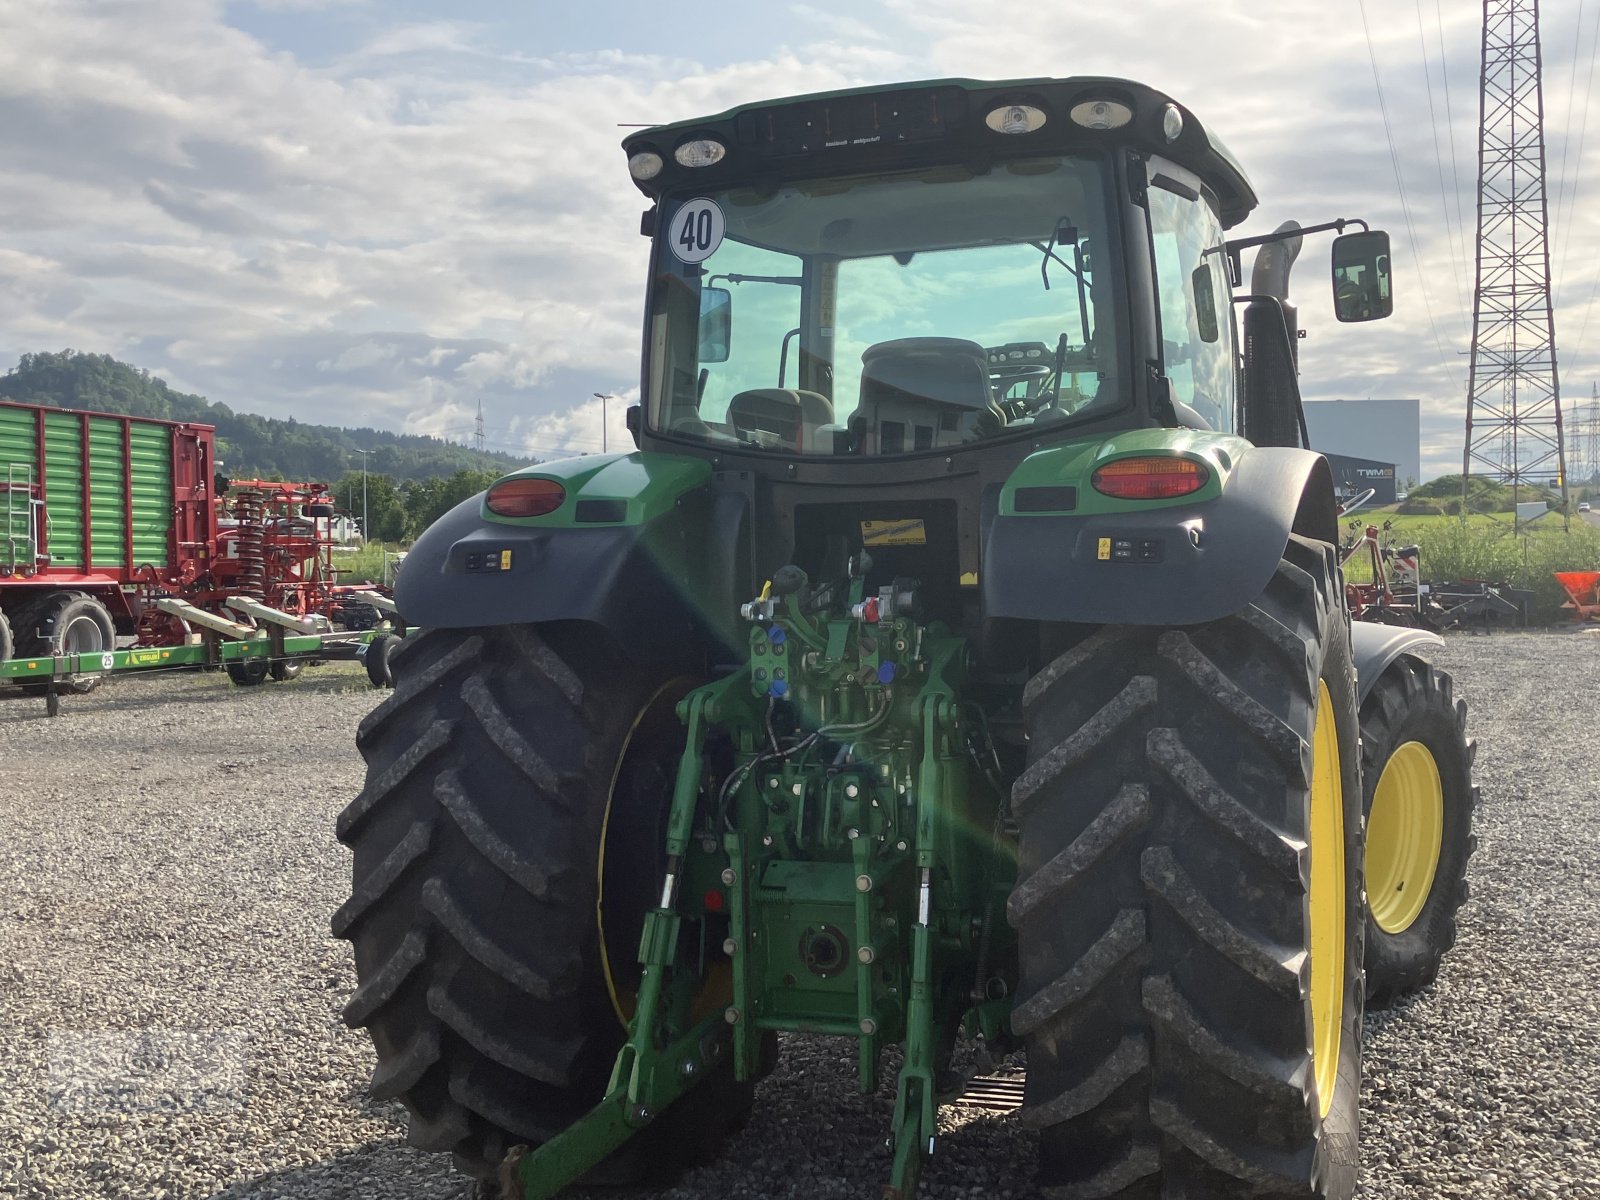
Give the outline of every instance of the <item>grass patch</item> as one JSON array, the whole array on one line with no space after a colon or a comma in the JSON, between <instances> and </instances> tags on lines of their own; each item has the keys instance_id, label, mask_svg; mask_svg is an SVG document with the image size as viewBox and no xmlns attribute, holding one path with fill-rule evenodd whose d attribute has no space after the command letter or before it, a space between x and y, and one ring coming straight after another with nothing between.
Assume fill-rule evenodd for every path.
<instances>
[{"instance_id":1,"label":"grass patch","mask_svg":"<svg viewBox=\"0 0 1600 1200\"><path fill-rule=\"evenodd\" d=\"M388 558L398 547L379 542L372 542L353 550L335 550L331 561L339 584L373 583L382 585L393 583L393 568L388 566Z\"/></svg>"},{"instance_id":2,"label":"grass patch","mask_svg":"<svg viewBox=\"0 0 1600 1200\"><path fill-rule=\"evenodd\" d=\"M1351 517L1362 524L1390 522L1392 527L1383 537L1388 546L1416 544L1420 550L1422 576L1426 580L1483 580L1534 592L1529 615L1532 622L1547 623L1568 619L1561 606L1567 595L1553 577L1553 572L1600 569L1600 530L1574 518L1569 530L1563 530L1559 515L1550 514L1515 534L1511 520L1476 513L1463 522L1459 517L1401 514L1392 507L1360 511ZM1350 582L1369 582L1371 573L1364 555L1359 555L1346 567Z\"/></svg>"}]
</instances>

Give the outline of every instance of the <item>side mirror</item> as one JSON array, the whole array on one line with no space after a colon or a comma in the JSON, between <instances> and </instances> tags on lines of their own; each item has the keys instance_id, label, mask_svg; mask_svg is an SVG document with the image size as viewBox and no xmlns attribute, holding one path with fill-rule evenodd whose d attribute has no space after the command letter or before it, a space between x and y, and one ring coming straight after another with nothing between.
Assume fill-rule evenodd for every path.
<instances>
[{"instance_id":1,"label":"side mirror","mask_svg":"<svg viewBox=\"0 0 1600 1200\"><path fill-rule=\"evenodd\" d=\"M1368 231L1344 235L1334 241L1332 249L1332 278L1336 318L1341 322L1360 322L1385 318L1392 314L1393 304L1391 285L1389 236L1384 231Z\"/></svg>"},{"instance_id":2,"label":"side mirror","mask_svg":"<svg viewBox=\"0 0 1600 1200\"><path fill-rule=\"evenodd\" d=\"M698 333L698 360L702 363L717 363L726 361L730 357L731 334L731 292L726 288L703 287L701 291Z\"/></svg>"}]
</instances>

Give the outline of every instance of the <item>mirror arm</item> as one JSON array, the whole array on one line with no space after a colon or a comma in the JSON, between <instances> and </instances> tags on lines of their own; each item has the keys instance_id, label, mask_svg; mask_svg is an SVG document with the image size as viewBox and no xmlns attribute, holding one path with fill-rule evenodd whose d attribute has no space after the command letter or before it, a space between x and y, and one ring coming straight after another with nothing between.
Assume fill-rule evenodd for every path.
<instances>
[{"instance_id":1,"label":"mirror arm","mask_svg":"<svg viewBox=\"0 0 1600 1200\"><path fill-rule=\"evenodd\" d=\"M1242 286L1242 269L1241 252L1245 249L1269 244L1313 233L1332 231L1342 234L1348 226L1359 226L1362 231L1369 231L1370 227L1364 219L1356 218L1346 219L1342 218L1331 222L1253 237L1230 240L1224 243L1227 254L1234 287Z\"/></svg>"},{"instance_id":2,"label":"mirror arm","mask_svg":"<svg viewBox=\"0 0 1600 1200\"><path fill-rule=\"evenodd\" d=\"M705 282L705 286L712 286L720 279L734 284L751 283L764 283L803 286L803 276L777 276L751 275L731 273L711 276Z\"/></svg>"}]
</instances>

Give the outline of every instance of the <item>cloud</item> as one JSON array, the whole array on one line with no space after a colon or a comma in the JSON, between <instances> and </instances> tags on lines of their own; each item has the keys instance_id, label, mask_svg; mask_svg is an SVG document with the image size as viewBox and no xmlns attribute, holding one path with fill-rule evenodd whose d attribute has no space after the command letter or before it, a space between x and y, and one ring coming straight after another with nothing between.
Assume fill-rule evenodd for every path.
<instances>
[{"instance_id":1,"label":"cloud","mask_svg":"<svg viewBox=\"0 0 1600 1200\"><path fill-rule=\"evenodd\" d=\"M1242 232L1263 232L1283 220L1367 216L1395 235L1398 315L1382 326L1337 327L1323 305L1328 239L1308 241L1298 279L1305 326L1302 386L1308 396L1415 395L1424 398L1425 434L1443 447L1429 468L1448 469L1448 429L1462 421L1471 230L1475 150L1476 14L1452 9L1438 29L1387 16L1371 28L1412 219L1402 210L1361 24L1335 5L1295 0L1268 13L1252 0L1035 8L1025 24L957 0L815 1L786 5L788 44L717 53L702 39L657 39L646 52L594 25L585 42L533 38L515 25L441 18L404 20L361 0L253 0L246 8L293 16L309 43L322 21L340 21L342 50L318 58L273 47L233 26L221 0L154 0L139 4L0 2L0 358L67 345L116 353L236 408L393 428L470 428L479 398L495 411L497 439L527 445L599 443L598 391L636 396L640 296L647 245L636 233L642 200L625 177L618 124L679 120L758 98L918 77L1101 73L1136 76L1172 91L1244 157L1264 203ZM1558 238L1571 240L1557 323L1577 333L1587 312L1600 217L1570 203ZM1547 36L1551 120L1583 92L1574 39ZM1569 151L1571 180L1588 161L1564 129L1550 144ZM1545 6L1546 30L1571 26L1570 2ZM1453 91L1445 106L1440 39ZM622 434L616 403L606 436Z\"/></svg>"}]
</instances>

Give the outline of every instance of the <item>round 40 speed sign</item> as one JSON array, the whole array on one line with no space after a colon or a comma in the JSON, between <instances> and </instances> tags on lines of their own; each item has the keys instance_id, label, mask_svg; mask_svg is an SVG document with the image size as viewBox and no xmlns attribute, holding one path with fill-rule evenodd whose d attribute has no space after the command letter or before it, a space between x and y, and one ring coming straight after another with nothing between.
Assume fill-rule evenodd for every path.
<instances>
[{"instance_id":1,"label":"round 40 speed sign","mask_svg":"<svg viewBox=\"0 0 1600 1200\"><path fill-rule=\"evenodd\" d=\"M710 257L720 245L725 233L724 215L715 201L704 198L696 198L683 204L673 216L668 233L668 244L674 256L684 263L699 263Z\"/></svg>"}]
</instances>

